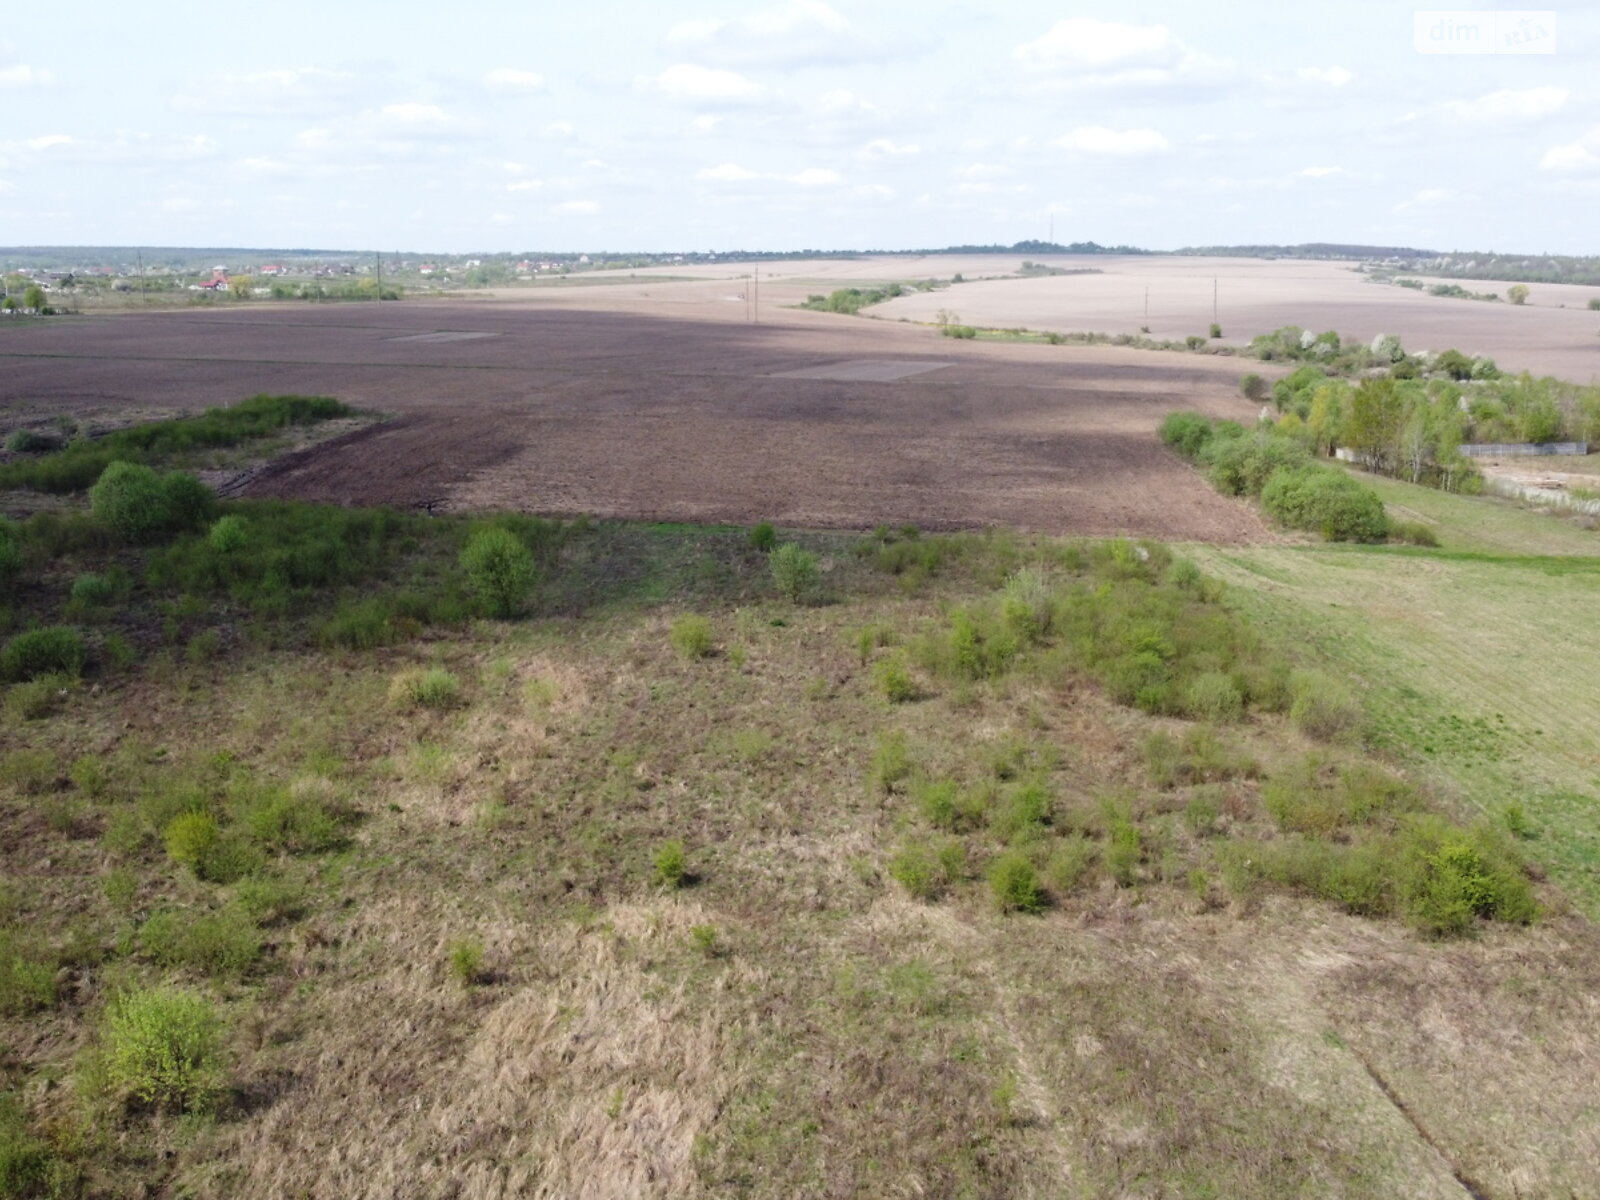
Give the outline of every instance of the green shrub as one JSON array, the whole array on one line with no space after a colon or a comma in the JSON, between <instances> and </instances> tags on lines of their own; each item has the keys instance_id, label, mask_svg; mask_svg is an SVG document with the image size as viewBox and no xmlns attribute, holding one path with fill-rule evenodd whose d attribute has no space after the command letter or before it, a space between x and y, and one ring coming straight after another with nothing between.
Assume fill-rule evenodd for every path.
<instances>
[{"instance_id":1,"label":"green shrub","mask_svg":"<svg viewBox=\"0 0 1600 1200\"><path fill-rule=\"evenodd\" d=\"M221 517L212 525L207 536L211 549L224 555L237 553L249 544L248 526L244 518L236 514L230 514Z\"/></svg>"},{"instance_id":2,"label":"green shrub","mask_svg":"<svg viewBox=\"0 0 1600 1200\"><path fill-rule=\"evenodd\" d=\"M907 703L919 698L920 692L902 655L896 654L883 659L876 665L874 673L878 688L891 703Z\"/></svg>"},{"instance_id":3,"label":"green shrub","mask_svg":"<svg viewBox=\"0 0 1600 1200\"><path fill-rule=\"evenodd\" d=\"M714 646L713 632L710 623L705 618L692 614L686 614L674 621L670 629L668 640L682 657L692 660L704 658L712 653Z\"/></svg>"},{"instance_id":4,"label":"green shrub","mask_svg":"<svg viewBox=\"0 0 1600 1200\"><path fill-rule=\"evenodd\" d=\"M1404 834L1400 852L1405 868L1401 884L1402 900L1408 920L1426 935L1441 937L1464 934L1478 917L1525 924L1537 918L1539 909L1518 856L1485 826L1471 831L1454 827L1438 818L1415 818Z\"/></svg>"},{"instance_id":5,"label":"green shrub","mask_svg":"<svg viewBox=\"0 0 1600 1200\"><path fill-rule=\"evenodd\" d=\"M38 676L26 682L15 684L6 691L5 710L15 719L28 721L44 719L58 711L67 697L78 686L78 681L69 675L55 673Z\"/></svg>"},{"instance_id":6,"label":"green shrub","mask_svg":"<svg viewBox=\"0 0 1600 1200\"><path fill-rule=\"evenodd\" d=\"M155 961L168 968L187 968L215 977L234 977L242 974L257 962L262 953L262 941L254 923L242 909L231 907L200 915L170 909L152 915L140 929L139 938L142 948Z\"/></svg>"},{"instance_id":7,"label":"green shrub","mask_svg":"<svg viewBox=\"0 0 1600 1200\"><path fill-rule=\"evenodd\" d=\"M1198 413L1181 411L1168 414L1159 429L1162 442L1191 461L1196 461L1214 434L1213 421Z\"/></svg>"},{"instance_id":8,"label":"green shrub","mask_svg":"<svg viewBox=\"0 0 1600 1200\"><path fill-rule=\"evenodd\" d=\"M1046 906L1046 897L1036 869L1028 856L1020 851L1013 850L1000 855L992 864L988 875L993 899L1001 912L1040 912Z\"/></svg>"},{"instance_id":9,"label":"green shrub","mask_svg":"<svg viewBox=\"0 0 1600 1200\"><path fill-rule=\"evenodd\" d=\"M187 867L200 879L217 883L228 883L247 875L259 865L255 854L238 837L225 833L211 812L192 808L172 818L162 829L163 842L172 861Z\"/></svg>"},{"instance_id":10,"label":"green shrub","mask_svg":"<svg viewBox=\"0 0 1600 1200\"><path fill-rule=\"evenodd\" d=\"M22 554L20 540L15 526L8 520L0 517L0 584L4 584L19 575L22 564Z\"/></svg>"},{"instance_id":11,"label":"green shrub","mask_svg":"<svg viewBox=\"0 0 1600 1200\"><path fill-rule=\"evenodd\" d=\"M87 651L80 635L68 626L50 626L27 631L14 637L0 654L0 677L14 681L26 681L44 675L63 675L74 678L80 675L87 659Z\"/></svg>"},{"instance_id":12,"label":"green shrub","mask_svg":"<svg viewBox=\"0 0 1600 1200\"><path fill-rule=\"evenodd\" d=\"M0 1197L4 1200L29 1200L59 1193L50 1187L53 1170L52 1156L49 1147L30 1133L21 1107L11 1095L0 1093Z\"/></svg>"},{"instance_id":13,"label":"green shrub","mask_svg":"<svg viewBox=\"0 0 1600 1200\"><path fill-rule=\"evenodd\" d=\"M761 522L750 529L748 536L749 545L758 552L768 553L777 545L777 535L774 527L771 523Z\"/></svg>"},{"instance_id":14,"label":"green shrub","mask_svg":"<svg viewBox=\"0 0 1600 1200\"><path fill-rule=\"evenodd\" d=\"M338 801L330 782L314 778L299 781L287 788L267 788L255 793L239 809L240 822L256 846L273 853L310 854L335 849L344 842L348 814Z\"/></svg>"},{"instance_id":15,"label":"green shrub","mask_svg":"<svg viewBox=\"0 0 1600 1200\"><path fill-rule=\"evenodd\" d=\"M1309 466L1310 453L1297 441L1260 430L1243 436L1226 437L1219 428L1205 447L1205 457L1210 463L1209 477L1213 486L1224 494L1242 496L1260 496L1274 474L1285 468Z\"/></svg>"},{"instance_id":16,"label":"green shrub","mask_svg":"<svg viewBox=\"0 0 1600 1200\"><path fill-rule=\"evenodd\" d=\"M404 625L398 618L393 601L386 597L377 596L342 602L334 613L317 627L317 641L326 646L340 646L348 649L363 650L390 644L401 637Z\"/></svg>"},{"instance_id":17,"label":"green shrub","mask_svg":"<svg viewBox=\"0 0 1600 1200\"><path fill-rule=\"evenodd\" d=\"M0 1015L17 1016L54 1007L57 999L56 979L58 963L40 947L10 932L0 931Z\"/></svg>"},{"instance_id":18,"label":"green shrub","mask_svg":"<svg viewBox=\"0 0 1600 1200\"><path fill-rule=\"evenodd\" d=\"M1114 814L1108 819L1108 837L1104 856L1106 867L1119 887L1129 887L1136 883L1138 868L1143 858L1143 840L1139 829L1126 815Z\"/></svg>"},{"instance_id":19,"label":"green shrub","mask_svg":"<svg viewBox=\"0 0 1600 1200\"><path fill-rule=\"evenodd\" d=\"M123 1096L149 1105L181 1111L203 1111L212 1106L226 1079L222 1046L223 1024L214 1007L203 996L181 989L158 988L128 992L115 999L109 1007L105 1033L105 1061L108 1084Z\"/></svg>"},{"instance_id":20,"label":"green shrub","mask_svg":"<svg viewBox=\"0 0 1600 1200\"><path fill-rule=\"evenodd\" d=\"M687 853L684 842L679 839L672 839L661 844L656 850L653 857L653 864L657 882L666 887L675 889L685 886L690 880L687 863Z\"/></svg>"},{"instance_id":21,"label":"green shrub","mask_svg":"<svg viewBox=\"0 0 1600 1200\"><path fill-rule=\"evenodd\" d=\"M512 617L521 611L536 577L536 569L532 552L510 529L496 525L480 529L471 536L461 554L461 564L490 615L503 618Z\"/></svg>"},{"instance_id":22,"label":"green shrub","mask_svg":"<svg viewBox=\"0 0 1600 1200\"><path fill-rule=\"evenodd\" d=\"M1438 547L1440 543L1437 534L1431 526L1420 522L1390 520L1388 533L1389 539L1394 542L1424 547Z\"/></svg>"},{"instance_id":23,"label":"green shrub","mask_svg":"<svg viewBox=\"0 0 1600 1200\"><path fill-rule=\"evenodd\" d=\"M112 462L90 490L90 509L96 519L125 541L136 542L147 541L171 528L190 528L209 514L214 501L208 488L191 475L172 475L164 480L151 469L136 462Z\"/></svg>"},{"instance_id":24,"label":"green shrub","mask_svg":"<svg viewBox=\"0 0 1600 1200\"><path fill-rule=\"evenodd\" d=\"M1330 742L1351 740L1358 737L1364 720L1360 704L1345 685L1319 672L1304 670L1292 672L1290 679L1291 702L1289 712L1292 723L1303 733L1317 740Z\"/></svg>"},{"instance_id":25,"label":"green shrub","mask_svg":"<svg viewBox=\"0 0 1600 1200\"><path fill-rule=\"evenodd\" d=\"M448 949L448 959L451 976L463 987L471 987L482 979L485 949L481 941L474 939L461 939L451 943Z\"/></svg>"},{"instance_id":26,"label":"green shrub","mask_svg":"<svg viewBox=\"0 0 1600 1200\"><path fill-rule=\"evenodd\" d=\"M1421 807L1421 798L1409 784L1372 766L1358 763L1331 769L1318 754L1307 757L1275 774L1262 790L1263 804L1282 831L1328 837L1345 828L1389 821Z\"/></svg>"},{"instance_id":27,"label":"green shrub","mask_svg":"<svg viewBox=\"0 0 1600 1200\"><path fill-rule=\"evenodd\" d=\"M899 731L893 731L881 735L874 756L870 772L873 790L886 794L891 793L897 785L908 779L912 772L912 764L905 734Z\"/></svg>"},{"instance_id":28,"label":"green shrub","mask_svg":"<svg viewBox=\"0 0 1600 1200\"><path fill-rule=\"evenodd\" d=\"M1036 783L1029 783L1013 789L991 816L991 827L997 838L1012 843L1024 843L1035 839L1042 835L1051 818L1053 804L1051 795L1045 787Z\"/></svg>"},{"instance_id":29,"label":"green shrub","mask_svg":"<svg viewBox=\"0 0 1600 1200\"><path fill-rule=\"evenodd\" d=\"M785 543L776 547L769 555L769 567L773 581L780 594L793 603L799 603L810 598L815 594L820 578L819 563L816 555L794 543Z\"/></svg>"},{"instance_id":30,"label":"green shrub","mask_svg":"<svg viewBox=\"0 0 1600 1200\"><path fill-rule=\"evenodd\" d=\"M923 841L906 843L891 858L888 865L889 874L913 898L926 901L936 899L950 883L944 862L934 848Z\"/></svg>"},{"instance_id":31,"label":"green shrub","mask_svg":"<svg viewBox=\"0 0 1600 1200\"><path fill-rule=\"evenodd\" d=\"M269 927L295 921L305 914L308 907L304 886L292 880L270 875L243 879L236 886L233 893L233 904L258 927Z\"/></svg>"},{"instance_id":32,"label":"green shrub","mask_svg":"<svg viewBox=\"0 0 1600 1200\"><path fill-rule=\"evenodd\" d=\"M70 591L70 602L76 609L95 608L110 604L116 597L118 589L115 581L106 575L87 573L76 577Z\"/></svg>"},{"instance_id":33,"label":"green shrub","mask_svg":"<svg viewBox=\"0 0 1600 1200\"><path fill-rule=\"evenodd\" d=\"M1269 389L1267 382L1262 376L1256 373L1247 373L1241 377L1239 386L1242 394L1251 401L1258 402L1264 399L1268 393Z\"/></svg>"},{"instance_id":34,"label":"green shrub","mask_svg":"<svg viewBox=\"0 0 1600 1200\"><path fill-rule=\"evenodd\" d=\"M34 430L19 429L10 434L5 443L6 450L13 453L38 454L59 451L65 443L59 436Z\"/></svg>"},{"instance_id":35,"label":"green shrub","mask_svg":"<svg viewBox=\"0 0 1600 1200\"><path fill-rule=\"evenodd\" d=\"M961 817L959 786L952 780L932 781L919 781L912 789L912 796L923 818L928 824L937 829L952 831L958 827Z\"/></svg>"},{"instance_id":36,"label":"green shrub","mask_svg":"<svg viewBox=\"0 0 1600 1200\"><path fill-rule=\"evenodd\" d=\"M1190 680L1183 692L1183 705L1185 714L1193 718L1218 723L1229 723L1237 720L1243 715L1245 698L1233 676L1222 672L1213 671L1201 674Z\"/></svg>"},{"instance_id":37,"label":"green shrub","mask_svg":"<svg viewBox=\"0 0 1600 1200\"><path fill-rule=\"evenodd\" d=\"M436 667L420 670L405 670L393 677L389 691L392 701L406 708L429 708L442 711L456 707L461 701L461 686L458 677L445 669Z\"/></svg>"},{"instance_id":38,"label":"green shrub","mask_svg":"<svg viewBox=\"0 0 1600 1200\"><path fill-rule=\"evenodd\" d=\"M1261 492L1262 508L1286 527L1317 532L1329 541L1380 542L1389 534L1388 520L1381 500L1375 491L1338 469L1311 465L1274 471Z\"/></svg>"},{"instance_id":39,"label":"green shrub","mask_svg":"<svg viewBox=\"0 0 1600 1200\"><path fill-rule=\"evenodd\" d=\"M1096 845L1092 840L1081 836L1071 836L1060 840L1054 846L1044 869L1045 882L1053 893L1063 897L1077 891L1092 870L1098 853Z\"/></svg>"}]
</instances>

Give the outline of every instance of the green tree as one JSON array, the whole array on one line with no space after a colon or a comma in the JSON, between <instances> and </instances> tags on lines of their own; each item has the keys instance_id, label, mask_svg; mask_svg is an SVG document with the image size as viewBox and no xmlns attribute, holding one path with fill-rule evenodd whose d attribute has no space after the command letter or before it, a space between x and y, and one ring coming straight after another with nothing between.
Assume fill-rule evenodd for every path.
<instances>
[{"instance_id":1,"label":"green tree","mask_svg":"<svg viewBox=\"0 0 1600 1200\"><path fill-rule=\"evenodd\" d=\"M1522 305L1526 303L1531 290L1524 284L1516 284L1507 289L1507 299L1514 305Z\"/></svg>"},{"instance_id":2,"label":"green tree","mask_svg":"<svg viewBox=\"0 0 1600 1200\"><path fill-rule=\"evenodd\" d=\"M47 305L46 295L42 287L36 284L26 287L23 298L23 307L37 311L42 311Z\"/></svg>"},{"instance_id":3,"label":"green tree","mask_svg":"<svg viewBox=\"0 0 1600 1200\"><path fill-rule=\"evenodd\" d=\"M1364 380L1351 398L1343 432L1344 445L1364 458L1372 469L1380 473L1392 473L1398 456L1400 436L1406 413L1405 400L1395 380L1386 377Z\"/></svg>"}]
</instances>

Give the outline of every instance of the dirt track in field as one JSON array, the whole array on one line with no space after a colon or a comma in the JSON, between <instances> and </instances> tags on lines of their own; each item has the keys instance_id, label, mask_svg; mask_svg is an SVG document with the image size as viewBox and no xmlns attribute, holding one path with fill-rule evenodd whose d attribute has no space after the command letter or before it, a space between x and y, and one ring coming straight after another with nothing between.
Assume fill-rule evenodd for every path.
<instances>
[{"instance_id":1,"label":"dirt track in field","mask_svg":"<svg viewBox=\"0 0 1600 1200\"><path fill-rule=\"evenodd\" d=\"M1157 443L1154 429L1170 409L1195 406L1222 415L1251 415L1237 393L1238 361L1114 349L955 342L922 328L785 310L754 326L710 284L625 312L599 289L551 302L473 301L167 312L31 323L0 336L0 400L13 425L24 415L201 408L265 392L327 393L397 418L292 456L250 483L246 494L454 509L509 508L541 513L842 527L911 522L930 529L1002 525L1059 533L1130 534L1226 542L1271 540L1251 507L1219 496Z\"/></svg>"}]
</instances>

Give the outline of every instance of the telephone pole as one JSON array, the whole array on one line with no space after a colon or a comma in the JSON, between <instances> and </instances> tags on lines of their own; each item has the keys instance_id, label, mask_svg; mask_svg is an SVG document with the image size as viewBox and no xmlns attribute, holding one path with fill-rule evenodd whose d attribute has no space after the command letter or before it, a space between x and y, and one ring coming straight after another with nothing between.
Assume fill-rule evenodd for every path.
<instances>
[{"instance_id":1,"label":"telephone pole","mask_svg":"<svg viewBox=\"0 0 1600 1200\"><path fill-rule=\"evenodd\" d=\"M382 302L381 269L381 252L376 252L376 302Z\"/></svg>"},{"instance_id":2,"label":"telephone pole","mask_svg":"<svg viewBox=\"0 0 1600 1200\"><path fill-rule=\"evenodd\" d=\"M1213 325L1219 324L1218 309L1218 278L1214 276L1213 313Z\"/></svg>"},{"instance_id":3,"label":"telephone pole","mask_svg":"<svg viewBox=\"0 0 1600 1200\"><path fill-rule=\"evenodd\" d=\"M759 309L759 265L754 266L753 287L752 291L753 299L754 324L760 324Z\"/></svg>"}]
</instances>

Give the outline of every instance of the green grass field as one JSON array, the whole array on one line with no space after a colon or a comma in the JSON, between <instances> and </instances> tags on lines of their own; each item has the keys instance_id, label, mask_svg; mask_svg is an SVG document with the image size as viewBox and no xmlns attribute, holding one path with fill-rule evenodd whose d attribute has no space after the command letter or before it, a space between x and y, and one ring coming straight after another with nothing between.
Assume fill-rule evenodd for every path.
<instances>
[{"instance_id":1,"label":"green grass field","mask_svg":"<svg viewBox=\"0 0 1600 1200\"><path fill-rule=\"evenodd\" d=\"M1392 515L1426 521L1441 539L1439 550L1318 545L1241 550L1199 549L1195 558L1229 584L1240 609L1262 630L1304 646L1348 675L1366 695L1374 742L1382 750L1435 781L1464 808L1495 814L1514 804L1523 808L1539 834L1532 850L1592 916L1600 911L1600 685L1600 648L1592 634L1600 596L1600 535L1499 500L1458 496L1364 475L1383 497Z\"/></svg>"}]
</instances>

